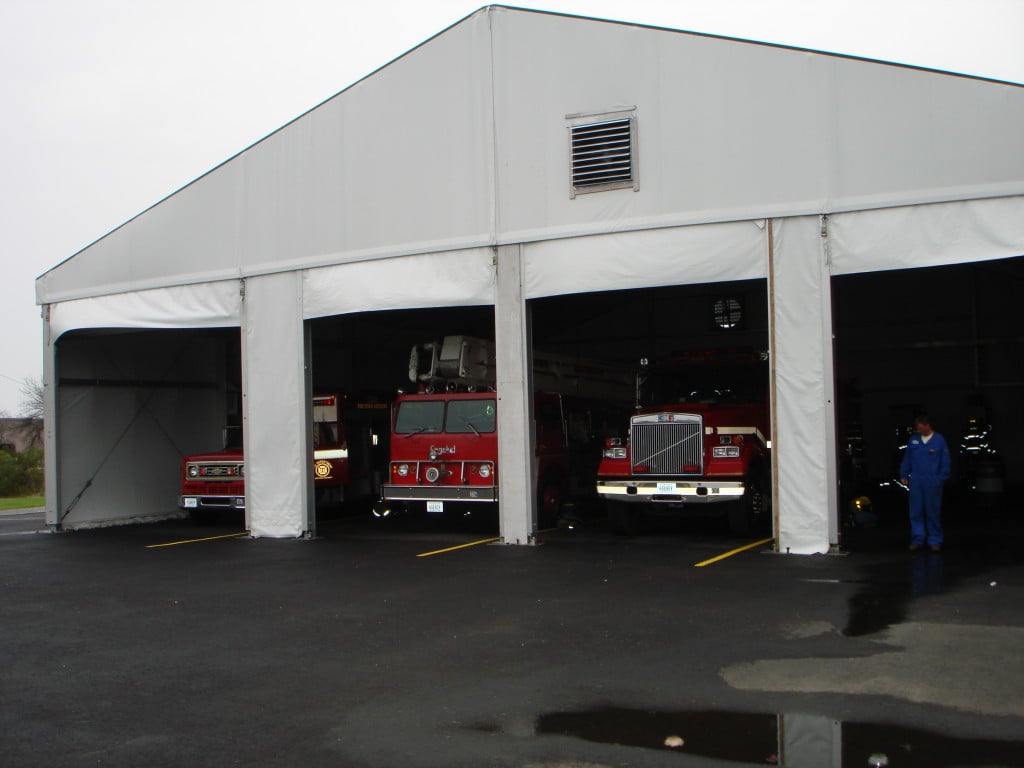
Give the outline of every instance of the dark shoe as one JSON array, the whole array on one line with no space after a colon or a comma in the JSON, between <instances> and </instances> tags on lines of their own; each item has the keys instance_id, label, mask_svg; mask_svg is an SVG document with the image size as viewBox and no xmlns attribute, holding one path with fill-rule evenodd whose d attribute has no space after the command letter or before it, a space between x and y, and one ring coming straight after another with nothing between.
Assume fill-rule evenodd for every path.
<instances>
[{"instance_id":1,"label":"dark shoe","mask_svg":"<svg viewBox=\"0 0 1024 768\"><path fill-rule=\"evenodd\" d=\"M937 544L934 544L930 546L931 551L936 553L941 551L941 546Z\"/></svg>"},{"instance_id":2,"label":"dark shoe","mask_svg":"<svg viewBox=\"0 0 1024 768\"><path fill-rule=\"evenodd\" d=\"M908 548L911 551L917 551L921 549L922 545L918 544L910 544Z\"/></svg>"}]
</instances>

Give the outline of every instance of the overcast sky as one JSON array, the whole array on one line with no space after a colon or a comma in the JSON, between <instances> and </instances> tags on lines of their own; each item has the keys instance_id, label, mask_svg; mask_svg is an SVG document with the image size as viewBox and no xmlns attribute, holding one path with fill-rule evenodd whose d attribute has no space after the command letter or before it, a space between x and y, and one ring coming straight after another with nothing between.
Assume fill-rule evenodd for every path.
<instances>
[{"instance_id":1,"label":"overcast sky","mask_svg":"<svg viewBox=\"0 0 1024 768\"><path fill-rule=\"evenodd\" d=\"M20 381L41 375L41 327L33 282L38 275L258 139L481 6L480 0L87 0L0 0L0 230L3 234L0 288L0 411L20 412ZM546 4L523 3L519 6L635 22L810 48L1024 83L1024 0L551 0Z\"/></svg>"}]
</instances>

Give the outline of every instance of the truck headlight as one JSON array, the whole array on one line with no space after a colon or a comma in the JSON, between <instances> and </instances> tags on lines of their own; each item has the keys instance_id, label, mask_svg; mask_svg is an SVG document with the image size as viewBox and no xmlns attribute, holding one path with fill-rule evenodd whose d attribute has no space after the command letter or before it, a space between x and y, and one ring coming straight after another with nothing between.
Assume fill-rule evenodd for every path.
<instances>
[{"instance_id":1,"label":"truck headlight","mask_svg":"<svg viewBox=\"0 0 1024 768\"><path fill-rule=\"evenodd\" d=\"M614 447L610 447L603 449L602 454L603 458L620 459L626 459L626 448L616 446Z\"/></svg>"},{"instance_id":2,"label":"truck headlight","mask_svg":"<svg viewBox=\"0 0 1024 768\"><path fill-rule=\"evenodd\" d=\"M482 478L489 478L491 474L491 464L481 464L479 468L479 476Z\"/></svg>"},{"instance_id":3,"label":"truck headlight","mask_svg":"<svg viewBox=\"0 0 1024 768\"><path fill-rule=\"evenodd\" d=\"M717 446L713 447L713 458L738 458L740 455L740 447L731 445L727 446Z\"/></svg>"},{"instance_id":4,"label":"truck headlight","mask_svg":"<svg viewBox=\"0 0 1024 768\"><path fill-rule=\"evenodd\" d=\"M404 477L408 476L409 472L409 466L406 464L397 464L395 469L396 474L400 477Z\"/></svg>"},{"instance_id":5,"label":"truck headlight","mask_svg":"<svg viewBox=\"0 0 1024 768\"><path fill-rule=\"evenodd\" d=\"M187 468L187 473L189 477L193 478L198 477L199 473L199 468L195 465L189 465Z\"/></svg>"}]
</instances>

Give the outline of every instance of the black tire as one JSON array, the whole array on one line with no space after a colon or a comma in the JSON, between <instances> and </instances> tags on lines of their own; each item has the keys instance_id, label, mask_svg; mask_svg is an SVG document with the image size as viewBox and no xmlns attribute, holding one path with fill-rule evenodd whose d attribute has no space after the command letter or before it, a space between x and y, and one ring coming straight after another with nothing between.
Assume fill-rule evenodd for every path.
<instances>
[{"instance_id":1,"label":"black tire","mask_svg":"<svg viewBox=\"0 0 1024 768\"><path fill-rule=\"evenodd\" d=\"M771 492L766 473L762 472L745 481L746 488L743 496L739 501L731 503L728 512L728 522L730 529L735 535L744 536L765 533L771 530Z\"/></svg>"},{"instance_id":2,"label":"black tire","mask_svg":"<svg viewBox=\"0 0 1024 768\"><path fill-rule=\"evenodd\" d=\"M560 478L556 475L549 475L542 481L538 495L537 503L538 523L540 528L551 528L557 525L561 514L561 509L565 496Z\"/></svg>"},{"instance_id":3,"label":"black tire","mask_svg":"<svg viewBox=\"0 0 1024 768\"><path fill-rule=\"evenodd\" d=\"M641 513L639 509L635 509L633 504L609 501L607 505L608 527L611 533L618 536L635 536L640 529Z\"/></svg>"}]
</instances>

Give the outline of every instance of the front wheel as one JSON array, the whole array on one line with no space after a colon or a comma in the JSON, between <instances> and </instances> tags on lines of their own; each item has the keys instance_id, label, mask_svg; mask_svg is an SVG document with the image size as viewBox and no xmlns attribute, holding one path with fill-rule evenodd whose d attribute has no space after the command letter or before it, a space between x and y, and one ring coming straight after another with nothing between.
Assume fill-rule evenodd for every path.
<instances>
[{"instance_id":1,"label":"front wheel","mask_svg":"<svg viewBox=\"0 0 1024 768\"><path fill-rule=\"evenodd\" d=\"M728 521L730 529L735 535L746 536L768 532L771 527L771 494L769 485L761 476L747 481L744 495L740 500L731 503L728 512Z\"/></svg>"},{"instance_id":2,"label":"front wheel","mask_svg":"<svg viewBox=\"0 0 1024 768\"><path fill-rule=\"evenodd\" d=\"M557 476L552 476L545 479L538 496L538 521L541 528L550 528L557 525L562 510L563 494L561 482Z\"/></svg>"}]
</instances>

